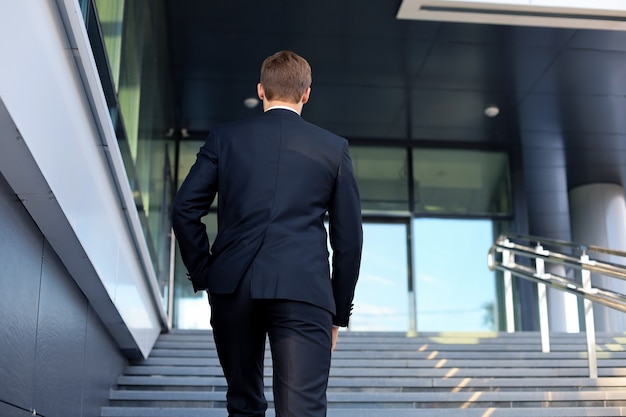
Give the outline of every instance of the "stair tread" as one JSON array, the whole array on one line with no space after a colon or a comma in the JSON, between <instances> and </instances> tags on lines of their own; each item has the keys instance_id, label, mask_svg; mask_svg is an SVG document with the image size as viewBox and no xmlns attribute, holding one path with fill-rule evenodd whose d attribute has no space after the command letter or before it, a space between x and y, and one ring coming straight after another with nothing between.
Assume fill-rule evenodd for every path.
<instances>
[{"instance_id":1,"label":"stair tread","mask_svg":"<svg viewBox=\"0 0 626 417\"><path fill-rule=\"evenodd\" d=\"M327 396L329 403L349 401L353 403L382 402L433 402L437 401L469 402L473 403L491 401L535 402L542 401L599 401L626 400L626 391L622 390L615 391L520 391L516 392L506 391L440 392L328 392ZM111 400L143 400L176 401L184 400L189 401L225 401L225 391L170 391L148 390L111 390ZM269 402L273 397L271 390L266 390L265 395Z\"/></svg>"},{"instance_id":2,"label":"stair tread","mask_svg":"<svg viewBox=\"0 0 626 417\"><path fill-rule=\"evenodd\" d=\"M434 351L419 352L415 351L370 351L334 351L333 356L333 362L345 359L356 360L432 360L436 359L479 360L483 359L500 360L541 360L545 361L575 359L587 361L587 353L582 351L574 352L543 353L539 351L533 352L490 352L486 354L482 352L474 352L454 351L450 352ZM215 350L201 350L189 352L183 351L175 351L170 355L163 351L154 350L149 358L134 361L134 364L167 363L182 363L189 362L198 363L202 361L211 361L219 363ZM606 360L626 360L626 352L597 352L597 356L600 363ZM266 353L265 360L271 360L269 349Z\"/></svg>"},{"instance_id":3,"label":"stair tread","mask_svg":"<svg viewBox=\"0 0 626 417\"><path fill-rule=\"evenodd\" d=\"M330 375L341 377L435 377L505 377L513 375L520 377L585 377L589 375L588 367L534 367L530 365L526 367L507 368L485 367L469 367L453 366L437 367L433 363L429 367L406 366L402 367L331 367ZM152 366L154 367L131 367L126 370L126 376L147 376L151 375L180 377L195 376L217 377L224 375L220 366L174 367ZM626 377L626 368L598 368L599 375L607 377ZM266 365L264 372L265 376L271 376L272 372L271 367Z\"/></svg>"},{"instance_id":4,"label":"stair tread","mask_svg":"<svg viewBox=\"0 0 626 417\"><path fill-rule=\"evenodd\" d=\"M341 339L336 348L339 351L386 351L390 350L403 351L462 351L487 352L541 352L541 342L524 344L513 343L493 344L466 344L456 343L452 344L436 343L396 343L370 342L354 343L350 344ZM186 352L195 351L203 351L212 346L212 342L200 343L185 343L173 341L169 343L160 343L153 348L157 352L184 351ZM561 345L550 344L550 348L552 353L561 352L571 352L586 351L586 345L582 343L565 343ZM604 350L603 345L598 344L598 350Z\"/></svg>"},{"instance_id":5,"label":"stair tread","mask_svg":"<svg viewBox=\"0 0 626 417\"><path fill-rule=\"evenodd\" d=\"M422 351L407 348L403 350L380 350L374 349L359 351L336 350L333 354L333 358L351 358L356 359L379 358L401 358L424 359L434 355L438 358L475 359L485 358L502 359L550 359L578 358L587 359L586 350L573 350L566 352L555 352L543 353L539 348L532 352L521 352L513 350L503 351L492 351L437 349ZM164 357L175 358L217 358L217 351L208 348L191 350L175 349L155 349L151 354L151 358L160 358ZM597 352L598 359L626 359L626 352L601 352ZM268 348L266 358L270 357Z\"/></svg>"},{"instance_id":6,"label":"stair tread","mask_svg":"<svg viewBox=\"0 0 626 417\"><path fill-rule=\"evenodd\" d=\"M461 338L468 337L493 338L511 339L540 338L540 331L499 332L495 331L446 331L442 332L434 331L430 331L418 332L416 336L409 337L406 332L400 331L378 331L342 330L340 333L342 337L375 338L404 338L413 339L431 337ZM213 333L211 329L182 329L174 328L160 335L160 339L169 338L193 338L212 337ZM596 331L596 335L598 339L613 338L626 338L626 332L612 332ZM585 333L559 332L550 332L550 336L556 338L585 338Z\"/></svg>"},{"instance_id":7,"label":"stair tread","mask_svg":"<svg viewBox=\"0 0 626 417\"><path fill-rule=\"evenodd\" d=\"M561 377L527 378L510 377L506 378L465 378L461 377L441 378L399 377L372 378L366 377L342 377L332 376L329 380L329 387L339 386L346 387L354 386L367 387L484 387L549 387L560 386L583 387L626 387L626 377L603 377L596 379L581 377ZM225 385L225 379L221 377L183 376L119 376L118 385L134 385L199 386ZM266 376L265 381L267 386L271 385L271 378Z\"/></svg>"},{"instance_id":8,"label":"stair tread","mask_svg":"<svg viewBox=\"0 0 626 417\"><path fill-rule=\"evenodd\" d=\"M536 368L552 368L556 367L587 368L588 364L587 359L554 359L550 360L542 359L450 359L443 358L427 359L339 359L333 358L332 367L336 369L346 369L367 367L377 369L416 368L432 368L445 369L462 367L467 368L522 369L531 367ZM148 361L128 366L125 371L132 374L141 373L196 372L200 370L221 369L219 361L216 357L215 359L200 361L182 361L178 360L162 361ZM624 360L609 360L598 360L598 368L613 368L626 365ZM267 367L271 365L271 359L265 361Z\"/></svg>"},{"instance_id":9,"label":"stair tread","mask_svg":"<svg viewBox=\"0 0 626 417\"><path fill-rule=\"evenodd\" d=\"M396 417L527 417L567 417L590 416L606 417L626 415L626 407L614 407L592 408L569 407L536 408L527 407L518 409L512 408L477 408L455 409L420 408L409 409L403 408L328 408L328 417L379 417L389 415ZM138 407L103 407L101 417L177 417L181 416L192 417L223 417L225 410L218 408L184 408ZM266 417L275 417L273 409L268 409Z\"/></svg>"}]
</instances>

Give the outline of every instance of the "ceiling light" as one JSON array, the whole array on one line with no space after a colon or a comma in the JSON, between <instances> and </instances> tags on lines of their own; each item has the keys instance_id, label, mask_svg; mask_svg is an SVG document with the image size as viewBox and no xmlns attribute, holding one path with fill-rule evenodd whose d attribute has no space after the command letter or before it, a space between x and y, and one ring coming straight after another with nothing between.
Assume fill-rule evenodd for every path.
<instances>
[{"instance_id":1,"label":"ceiling light","mask_svg":"<svg viewBox=\"0 0 626 417\"><path fill-rule=\"evenodd\" d=\"M259 99L258 99L254 97L249 97L244 100L244 104L247 108L251 109L256 107L259 103Z\"/></svg>"},{"instance_id":2,"label":"ceiling light","mask_svg":"<svg viewBox=\"0 0 626 417\"><path fill-rule=\"evenodd\" d=\"M443 21L490 24L499 24L521 26L558 27L580 29L597 29L626 30L626 23L623 16L626 11L626 3L622 0L486 0L403 0L396 16L399 19Z\"/></svg>"},{"instance_id":3,"label":"ceiling light","mask_svg":"<svg viewBox=\"0 0 626 417\"><path fill-rule=\"evenodd\" d=\"M493 105L489 105L491 106L486 107L484 111L484 114L488 117L492 118L497 116L499 114L500 110L497 106Z\"/></svg>"}]
</instances>

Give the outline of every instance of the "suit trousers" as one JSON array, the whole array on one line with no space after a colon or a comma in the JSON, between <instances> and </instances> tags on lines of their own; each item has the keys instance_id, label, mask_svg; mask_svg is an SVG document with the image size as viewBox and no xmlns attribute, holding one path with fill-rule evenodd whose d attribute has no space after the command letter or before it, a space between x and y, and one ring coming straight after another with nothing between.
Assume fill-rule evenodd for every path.
<instances>
[{"instance_id":1,"label":"suit trousers","mask_svg":"<svg viewBox=\"0 0 626 417\"><path fill-rule=\"evenodd\" d=\"M211 325L219 359L228 385L227 394L227 406L229 417L263 417L267 408L267 401L264 394L264 363L266 334L269 338L273 369L272 382L276 417L325 417L327 406L326 393L331 360L331 339L332 317L330 312L312 304L297 301L278 299L253 299L250 289L250 274L246 274L234 293L225 295L209 294L211 309Z\"/></svg>"}]
</instances>

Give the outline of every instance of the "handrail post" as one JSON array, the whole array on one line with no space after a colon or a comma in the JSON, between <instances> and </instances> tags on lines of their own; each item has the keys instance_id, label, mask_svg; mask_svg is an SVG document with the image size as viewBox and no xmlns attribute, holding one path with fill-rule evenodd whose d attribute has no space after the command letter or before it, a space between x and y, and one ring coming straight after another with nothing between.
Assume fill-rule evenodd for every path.
<instances>
[{"instance_id":1,"label":"handrail post","mask_svg":"<svg viewBox=\"0 0 626 417\"><path fill-rule=\"evenodd\" d=\"M547 293L546 285L542 283L537 283L538 292L539 312L540 328L542 352L546 353L550 351L549 320L548 314ZM537 276L540 277L544 276L545 272L545 264L542 258L537 257L535 260L536 272ZM544 250L540 243L537 243L535 250L536 254L544 254Z\"/></svg>"},{"instance_id":2,"label":"handrail post","mask_svg":"<svg viewBox=\"0 0 626 417\"><path fill-rule=\"evenodd\" d=\"M506 330L509 334L515 332L515 320L513 292L513 287L512 274L509 270L505 270L503 275L504 283L505 308L506 322ZM515 256L510 250L502 250L502 262L505 267L513 267L515 264ZM502 244L507 247L510 242L507 238Z\"/></svg>"},{"instance_id":3,"label":"handrail post","mask_svg":"<svg viewBox=\"0 0 626 417\"><path fill-rule=\"evenodd\" d=\"M585 327L587 346L588 357L589 377L594 379L598 378L597 359L595 329L593 306L593 302L585 298L584 297L583 302L585 318ZM591 274L589 270L583 268L581 271L583 288L587 291L591 290ZM589 257L584 251L580 258L581 264L587 264L589 261Z\"/></svg>"},{"instance_id":4,"label":"handrail post","mask_svg":"<svg viewBox=\"0 0 626 417\"><path fill-rule=\"evenodd\" d=\"M415 236L414 229L414 222L409 220L407 224L407 259L409 260L408 277L409 281L408 298L408 306L409 318L408 329L406 335L408 337L417 337L418 334L417 329L417 305L415 281L415 252L413 249L413 236Z\"/></svg>"},{"instance_id":5,"label":"handrail post","mask_svg":"<svg viewBox=\"0 0 626 417\"><path fill-rule=\"evenodd\" d=\"M175 267L176 245L176 239L174 233L173 228L170 228L170 251L169 270L169 274L167 290L167 315L168 329L172 329L173 325L174 296L175 276Z\"/></svg>"}]
</instances>

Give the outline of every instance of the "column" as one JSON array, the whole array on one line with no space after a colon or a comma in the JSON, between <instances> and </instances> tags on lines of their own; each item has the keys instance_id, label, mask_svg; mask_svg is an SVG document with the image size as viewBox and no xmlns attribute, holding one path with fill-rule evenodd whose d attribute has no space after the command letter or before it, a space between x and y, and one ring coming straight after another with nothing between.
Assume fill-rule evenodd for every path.
<instances>
[{"instance_id":1,"label":"column","mask_svg":"<svg viewBox=\"0 0 626 417\"><path fill-rule=\"evenodd\" d=\"M600 246L615 250L626 251L626 202L623 186L615 184L598 183L581 186L573 189L569 192L572 238L577 243ZM624 314L616 310L594 303L594 309L596 330L609 332L626 330L626 318ZM626 294L626 282L611 278L593 274L592 279L592 285ZM604 260L619 263L623 263L625 259L612 256L605 256Z\"/></svg>"}]
</instances>

